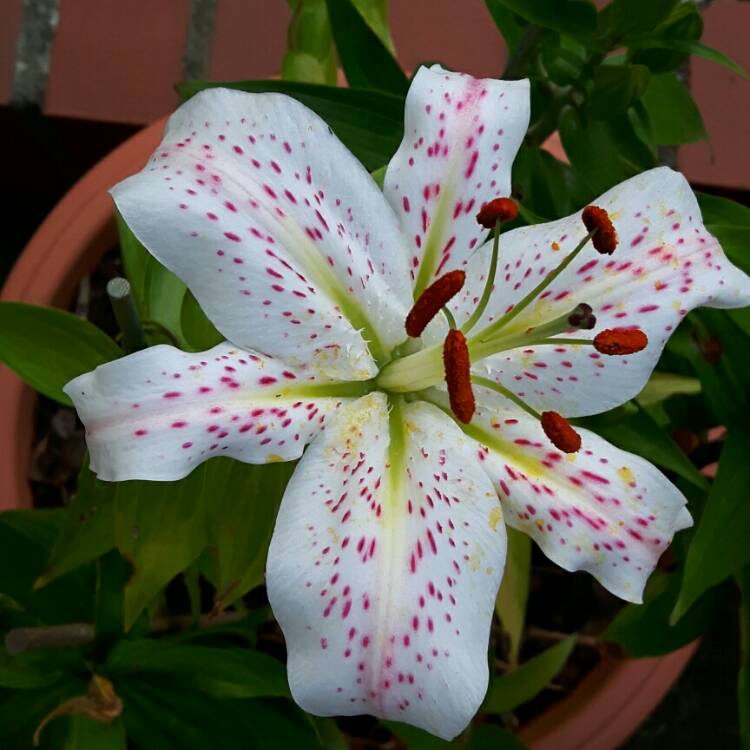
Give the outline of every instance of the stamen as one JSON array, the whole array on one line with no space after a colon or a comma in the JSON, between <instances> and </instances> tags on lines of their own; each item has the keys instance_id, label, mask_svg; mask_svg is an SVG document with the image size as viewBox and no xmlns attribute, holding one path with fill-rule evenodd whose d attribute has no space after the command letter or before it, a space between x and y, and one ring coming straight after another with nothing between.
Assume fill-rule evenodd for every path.
<instances>
[{"instance_id":1,"label":"stamen","mask_svg":"<svg viewBox=\"0 0 750 750\"><path fill-rule=\"evenodd\" d=\"M594 247L599 253L611 255L614 251L618 243L618 239L616 231L612 223L606 210L593 205L589 205L584 208L582 214L582 220L586 228L589 232L593 232L592 243Z\"/></svg>"},{"instance_id":2,"label":"stamen","mask_svg":"<svg viewBox=\"0 0 750 750\"><path fill-rule=\"evenodd\" d=\"M641 329L607 329L597 334L593 342L594 346L598 352L608 355L626 355L638 352L646 348L648 344L648 337Z\"/></svg>"},{"instance_id":3,"label":"stamen","mask_svg":"<svg viewBox=\"0 0 750 750\"><path fill-rule=\"evenodd\" d=\"M501 219L498 218L494 226L494 230L492 251L489 268L487 272L483 293L478 305L470 317L462 327L463 333L468 333L478 321L481 317L489 301L493 290L497 267L499 251L499 243ZM499 200L508 200L506 199L496 199Z\"/></svg>"},{"instance_id":4,"label":"stamen","mask_svg":"<svg viewBox=\"0 0 750 750\"><path fill-rule=\"evenodd\" d=\"M539 420L541 415L519 397L511 391L500 384L488 378L476 375L472 375L472 384L489 389L498 393L514 403L514 404L534 418Z\"/></svg>"},{"instance_id":5,"label":"stamen","mask_svg":"<svg viewBox=\"0 0 750 750\"><path fill-rule=\"evenodd\" d=\"M441 309L463 286L465 279L465 273L461 270L454 270L443 275L424 290L414 304L406 319L405 327L408 335L412 337L419 337L429 323Z\"/></svg>"},{"instance_id":6,"label":"stamen","mask_svg":"<svg viewBox=\"0 0 750 750\"><path fill-rule=\"evenodd\" d=\"M454 329L449 331L444 343L443 352L444 369L451 409L458 420L464 423L469 423L474 415L475 407L475 399L472 389L469 352L465 337L460 331Z\"/></svg>"},{"instance_id":7,"label":"stamen","mask_svg":"<svg viewBox=\"0 0 750 750\"><path fill-rule=\"evenodd\" d=\"M516 202L509 198L496 198L482 205L481 210L476 214L476 219L479 224L488 229L492 229L496 227L497 223L501 223L511 221L517 217L518 213Z\"/></svg>"},{"instance_id":8,"label":"stamen","mask_svg":"<svg viewBox=\"0 0 750 750\"><path fill-rule=\"evenodd\" d=\"M552 443L560 450L566 453L575 453L581 448L581 437L572 427L568 421L558 413L553 411L546 411L541 414L541 424L545 433Z\"/></svg>"}]
</instances>

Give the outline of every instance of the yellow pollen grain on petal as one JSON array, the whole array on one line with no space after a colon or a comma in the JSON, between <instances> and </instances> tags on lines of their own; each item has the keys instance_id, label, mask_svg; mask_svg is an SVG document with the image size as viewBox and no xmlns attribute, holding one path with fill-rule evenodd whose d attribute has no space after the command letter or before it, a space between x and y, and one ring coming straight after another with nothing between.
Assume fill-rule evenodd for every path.
<instances>
[{"instance_id":1,"label":"yellow pollen grain on petal","mask_svg":"<svg viewBox=\"0 0 750 750\"><path fill-rule=\"evenodd\" d=\"M486 574L489 576L493 574L494 570L492 567L487 567L485 570Z\"/></svg>"},{"instance_id":2,"label":"yellow pollen grain on petal","mask_svg":"<svg viewBox=\"0 0 750 750\"><path fill-rule=\"evenodd\" d=\"M576 453L568 453L566 454L565 455L565 460L569 463L574 463L576 460Z\"/></svg>"},{"instance_id":3,"label":"yellow pollen grain on petal","mask_svg":"<svg viewBox=\"0 0 750 750\"><path fill-rule=\"evenodd\" d=\"M490 528L496 532L498 523L502 520L502 508L498 505L493 507L490 511L488 521Z\"/></svg>"},{"instance_id":4,"label":"yellow pollen grain on petal","mask_svg":"<svg viewBox=\"0 0 750 750\"><path fill-rule=\"evenodd\" d=\"M682 308L681 300L675 300L672 302L672 306L674 310L678 311Z\"/></svg>"},{"instance_id":5,"label":"yellow pollen grain on petal","mask_svg":"<svg viewBox=\"0 0 750 750\"><path fill-rule=\"evenodd\" d=\"M277 454L271 453L266 455L266 463L272 463L283 462L285 459L281 456Z\"/></svg>"},{"instance_id":6,"label":"yellow pollen grain on petal","mask_svg":"<svg viewBox=\"0 0 750 750\"><path fill-rule=\"evenodd\" d=\"M536 519L535 524L540 531L544 532L545 528L545 522L541 519Z\"/></svg>"},{"instance_id":7,"label":"yellow pollen grain on petal","mask_svg":"<svg viewBox=\"0 0 750 750\"><path fill-rule=\"evenodd\" d=\"M635 479L634 475L631 469L627 466L623 466L617 470L617 474L622 480L628 484L634 483Z\"/></svg>"},{"instance_id":8,"label":"yellow pollen grain on petal","mask_svg":"<svg viewBox=\"0 0 750 750\"><path fill-rule=\"evenodd\" d=\"M554 240L551 244L551 249L556 252L560 250L560 245L555 241Z\"/></svg>"},{"instance_id":9,"label":"yellow pollen grain on petal","mask_svg":"<svg viewBox=\"0 0 750 750\"><path fill-rule=\"evenodd\" d=\"M332 543L334 546L338 546L340 542L340 537L336 530L332 527L329 527L327 530Z\"/></svg>"}]
</instances>

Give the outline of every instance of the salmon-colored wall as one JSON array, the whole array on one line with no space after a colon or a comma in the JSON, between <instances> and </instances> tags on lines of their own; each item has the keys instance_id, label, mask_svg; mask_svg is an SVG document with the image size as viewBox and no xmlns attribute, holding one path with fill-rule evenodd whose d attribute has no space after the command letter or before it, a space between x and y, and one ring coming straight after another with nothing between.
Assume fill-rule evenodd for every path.
<instances>
[{"instance_id":1,"label":"salmon-colored wall","mask_svg":"<svg viewBox=\"0 0 750 750\"><path fill-rule=\"evenodd\" d=\"M180 78L191 5L191 0L60 0L60 20L52 51L45 111L50 114L132 123L146 123L173 109L177 101L172 86ZM495 76L501 73L507 53L482 0L390 0L391 25L400 60L407 70L426 60L439 60L451 67L478 75ZM678 163L693 182L750 189L750 83L714 63L694 58L692 65L692 90L703 112L711 141L682 148ZM277 76L285 46L289 9L286 0L218 0L208 75L215 80ZM706 30L703 40L729 54L750 69L750 2L743 0L715 0L704 14ZM0 0L0 103L9 100L22 0Z\"/></svg>"}]
</instances>

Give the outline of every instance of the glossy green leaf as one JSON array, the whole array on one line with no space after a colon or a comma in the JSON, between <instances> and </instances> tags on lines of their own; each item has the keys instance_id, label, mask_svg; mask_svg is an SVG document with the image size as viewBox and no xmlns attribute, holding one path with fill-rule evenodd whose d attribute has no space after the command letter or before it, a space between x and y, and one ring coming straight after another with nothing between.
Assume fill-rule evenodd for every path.
<instances>
[{"instance_id":1,"label":"glossy green leaf","mask_svg":"<svg viewBox=\"0 0 750 750\"><path fill-rule=\"evenodd\" d=\"M282 63L282 76L284 80L335 85L337 75L335 53L327 8L325 0L297 0L287 33L287 50Z\"/></svg>"},{"instance_id":2,"label":"glossy green leaf","mask_svg":"<svg viewBox=\"0 0 750 750\"><path fill-rule=\"evenodd\" d=\"M654 657L671 652L693 641L706 631L714 618L723 592L718 587L707 594L675 625L670 624L670 615L679 593L682 576L678 571L673 573L654 573L648 581L643 604L628 604L623 607L604 633L603 638L622 647L630 658Z\"/></svg>"},{"instance_id":3,"label":"glossy green leaf","mask_svg":"<svg viewBox=\"0 0 750 750\"><path fill-rule=\"evenodd\" d=\"M663 49L676 51L699 57L713 62L722 65L743 78L749 78L750 74L740 65L728 56L718 50L695 39L686 39L669 37L656 34L644 34L631 39L631 45L639 50L648 49Z\"/></svg>"},{"instance_id":4,"label":"glossy green leaf","mask_svg":"<svg viewBox=\"0 0 750 750\"><path fill-rule=\"evenodd\" d=\"M72 379L122 355L122 351L110 337L88 321L62 310L16 302L0 302L0 361L12 369L30 386L44 395L66 405L71 405L70 399L62 391L63 386Z\"/></svg>"},{"instance_id":5,"label":"glossy green leaf","mask_svg":"<svg viewBox=\"0 0 750 750\"><path fill-rule=\"evenodd\" d=\"M740 738L743 750L750 750L750 566L746 566L737 576L742 598L740 608L740 632L741 662L738 677L737 695L740 727Z\"/></svg>"},{"instance_id":6,"label":"glossy green leaf","mask_svg":"<svg viewBox=\"0 0 750 750\"><path fill-rule=\"evenodd\" d=\"M328 13L339 58L350 86L381 91L405 96L408 85L408 80L392 53L361 15L351 0L327 0Z\"/></svg>"},{"instance_id":7,"label":"glossy green leaf","mask_svg":"<svg viewBox=\"0 0 750 750\"><path fill-rule=\"evenodd\" d=\"M74 716L69 718L69 727L64 750L125 750L126 746L125 728L121 719L117 719L111 723L102 723L85 716Z\"/></svg>"},{"instance_id":8,"label":"glossy green leaf","mask_svg":"<svg viewBox=\"0 0 750 750\"><path fill-rule=\"evenodd\" d=\"M702 192L696 190L696 195L702 214L704 222L708 224L736 226L750 226L750 208L738 202L722 197Z\"/></svg>"},{"instance_id":9,"label":"glossy green leaf","mask_svg":"<svg viewBox=\"0 0 750 750\"><path fill-rule=\"evenodd\" d=\"M279 505L288 481L294 469L294 462L276 463L254 466L223 458L218 458L209 463L206 469L206 483L211 489L211 507L208 519L208 539L215 566L216 606L221 609L230 605L250 590L263 582L267 552Z\"/></svg>"},{"instance_id":10,"label":"glossy green leaf","mask_svg":"<svg viewBox=\"0 0 750 750\"><path fill-rule=\"evenodd\" d=\"M661 145L675 145L692 142L706 137L706 132L700 112L689 91L673 72L652 77L642 99L644 106L648 112L655 140Z\"/></svg>"},{"instance_id":11,"label":"glossy green leaf","mask_svg":"<svg viewBox=\"0 0 750 750\"><path fill-rule=\"evenodd\" d=\"M568 168L549 153L539 148L523 144L520 149L513 166L512 178L513 194L516 199L523 204L525 209L530 210L535 214L550 219L565 215L572 212L573 206L567 184Z\"/></svg>"},{"instance_id":12,"label":"glossy green leaf","mask_svg":"<svg viewBox=\"0 0 750 750\"><path fill-rule=\"evenodd\" d=\"M56 624L91 620L93 609L94 572L91 566L68 573L41 590L34 590L33 584L45 568L52 547L60 532L65 516L64 510L11 511L0 514L0 593L14 600L29 614L45 624Z\"/></svg>"},{"instance_id":13,"label":"glossy green leaf","mask_svg":"<svg viewBox=\"0 0 750 750\"><path fill-rule=\"evenodd\" d=\"M184 345L181 327L181 315L183 300L187 290L182 281L152 256L140 242L127 225L120 214L116 212L117 227L123 265L133 293L150 344L165 343Z\"/></svg>"},{"instance_id":14,"label":"glossy green leaf","mask_svg":"<svg viewBox=\"0 0 750 750\"><path fill-rule=\"evenodd\" d=\"M39 588L81 565L96 559L115 547L115 498L116 484L102 482L91 472L86 463L79 474L77 492L66 512L60 533L54 544L46 570L37 580L34 585Z\"/></svg>"},{"instance_id":15,"label":"glossy green leaf","mask_svg":"<svg viewBox=\"0 0 750 750\"><path fill-rule=\"evenodd\" d=\"M507 548L505 568L501 585L496 602L495 609L504 630L507 634L510 642L509 653L509 661L514 668L517 664L525 620L527 602L530 585L531 565L531 538L526 534L507 526Z\"/></svg>"},{"instance_id":16,"label":"glossy green leaf","mask_svg":"<svg viewBox=\"0 0 750 750\"><path fill-rule=\"evenodd\" d=\"M680 593L672 614L672 621L677 622L691 607L705 591L741 569L750 562L750 469L750 432L746 425L732 427L720 457L718 475L711 489L707 503L698 525L687 555L684 577Z\"/></svg>"},{"instance_id":17,"label":"glossy green leaf","mask_svg":"<svg viewBox=\"0 0 750 750\"><path fill-rule=\"evenodd\" d=\"M504 713L513 710L538 694L549 684L564 666L576 643L576 637L572 635L527 661L511 672L493 678L484 702L482 710L491 713Z\"/></svg>"},{"instance_id":18,"label":"glossy green leaf","mask_svg":"<svg viewBox=\"0 0 750 750\"><path fill-rule=\"evenodd\" d=\"M403 130L403 113L404 101L402 97L375 91L279 81L262 81L221 82L191 82L177 86L179 94L185 99L206 88L220 86L252 92L274 91L290 95L312 109L326 121L342 141L368 169L375 169L388 162L400 143Z\"/></svg>"},{"instance_id":19,"label":"glossy green leaf","mask_svg":"<svg viewBox=\"0 0 750 750\"><path fill-rule=\"evenodd\" d=\"M202 310L191 292L187 290L183 298L181 312L181 328L186 341L194 351L204 351L224 341L225 337L220 334Z\"/></svg>"},{"instance_id":20,"label":"glossy green leaf","mask_svg":"<svg viewBox=\"0 0 750 750\"><path fill-rule=\"evenodd\" d=\"M645 408L661 402L675 395L694 395L701 392L701 384L699 379L690 376L656 371L652 375L647 383L636 398L638 404Z\"/></svg>"},{"instance_id":21,"label":"glossy green leaf","mask_svg":"<svg viewBox=\"0 0 750 750\"><path fill-rule=\"evenodd\" d=\"M351 0L352 4L357 10L368 25L390 52L395 55L395 48L389 26L388 17L388 0Z\"/></svg>"},{"instance_id":22,"label":"glossy green leaf","mask_svg":"<svg viewBox=\"0 0 750 750\"><path fill-rule=\"evenodd\" d=\"M591 427L603 437L621 449L635 453L662 467L673 471L699 488L705 488L707 484L706 480L687 457L677 446L672 439L643 408L639 408L617 424L606 425L598 421L596 417L584 421L586 425Z\"/></svg>"},{"instance_id":23,"label":"glossy green leaf","mask_svg":"<svg viewBox=\"0 0 750 750\"><path fill-rule=\"evenodd\" d=\"M106 662L106 673L111 679L116 680L128 675L139 676L161 674L209 695L220 698L246 698L264 696L288 696L288 689L284 664L262 653L245 649L213 647L153 639L122 640L110 653Z\"/></svg>"},{"instance_id":24,"label":"glossy green leaf","mask_svg":"<svg viewBox=\"0 0 750 750\"><path fill-rule=\"evenodd\" d=\"M205 482L206 464L196 469L189 477L177 482L161 482L131 481L118 483L116 494L115 533L118 549L131 565L133 570L125 588L125 629L129 630L141 612L173 577L191 565L205 548L207 541L206 497L210 491Z\"/></svg>"},{"instance_id":25,"label":"glossy green leaf","mask_svg":"<svg viewBox=\"0 0 750 750\"><path fill-rule=\"evenodd\" d=\"M501 4L531 23L575 37L588 38L593 34L596 26L596 9L593 3L586 0L498 0Z\"/></svg>"},{"instance_id":26,"label":"glossy green leaf","mask_svg":"<svg viewBox=\"0 0 750 750\"><path fill-rule=\"evenodd\" d=\"M606 27L608 34L616 39L620 39L635 32L651 31L660 23L666 20L680 0L613 0L604 7L602 14L602 22Z\"/></svg>"},{"instance_id":27,"label":"glossy green leaf","mask_svg":"<svg viewBox=\"0 0 750 750\"><path fill-rule=\"evenodd\" d=\"M668 18L653 29L653 33L663 37L688 40L699 40L703 31L703 20L701 14L694 3L683 3L677 5ZM630 49L627 56L628 61L646 65L654 73L663 73L677 70L688 58L689 53L665 49L652 48L641 49L636 46ZM632 40L626 40L625 44L630 45Z\"/></svg>"},{"instance_id":28,"label":"glossy green leaf","mask_svg":"<svg viewBox=\"0 0 750 750\"><path fill-rule=\"evenodd\" d=\"M524 26L519 20L516 14L501 0L485 0L485 4L496 26L507 45L510 54L513 54L521 40L525 31Z\"/></svg>"},{"instance_id":29,"label":"glossy green leaf","mask_svg":"<svg viewBox=\"0 0 750 750\"><path fill-rule=\"evenodd\" d=\"M626 111L631 104L641 97L648 87L650 75L649 69L642 65L622 64L624 65L601 65L595 70L593 90L589 104L591 115L598 119L607 119L620 115Z\"/></svg>"},{"instance_id":30,"label":"glossy green leaf","mask_svg":"<svg viewBox=\"0 0 750 750\"><path fill-rule=\"evenodd\" d=\"M468 750L527 750L527 746L515 735L511 732L500 727L490 724L481 724L476 726L472 729L468 746Z\"/></svg>"}]
</instances>

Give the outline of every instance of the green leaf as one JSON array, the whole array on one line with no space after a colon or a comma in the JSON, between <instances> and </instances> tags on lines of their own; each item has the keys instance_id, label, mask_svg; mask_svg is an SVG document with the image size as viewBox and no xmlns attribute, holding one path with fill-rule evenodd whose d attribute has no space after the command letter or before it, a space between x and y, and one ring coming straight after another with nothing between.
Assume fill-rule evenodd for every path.
<instances>
[{"instance_id":1,"label":"green leaf","mask_svg":"<svg viewBox=\"0 0 750 750\"><path fill-rule=\"evenodd\" d=\"M16 601L29 614L45 624L91 621L93 609L94 573L92 565L62 576L44 589L35 591L32 585L45 568L51 549L63 523L65 512L61 510L49 511L13 511L0 514L0 593Z\"/></svg>"},{"instance_id":2,"label":"green leaf","mask_svg":"<svg viewBox=\"0 0 750 750\"><path fill-rule=\"evenodd\" d=\"M708 483L688 458L677 446L671 438L640 405L636 411L614 425L599 424L596 417L584 421L586 425L591 427L603 437L618 447L645 457L658 465L673 471L697 487L705 490Z\"/></svg>"},{"instance_id":3,"label":"green leaf","mask_svg":"<svg viewBox=\"0 0 750 750\"><path fill-rule=\"evenodd\" d=\"M283 58L281 75L283 80L319 84L328 84L333 85L335 81L335 67L332 75L330 75L325 65L320 61L308 53L290 50L286 52Z\"/></svg>"},{"instance_id":4,"label":"green leaf","mask_svg":"<svg viewBox=\"0 0 750 750\"><path fill-rule=\"evenodd\" d=\"M525 30L524 25L520 23L516 14L501 0L485 0L485 4L495 24L508 47L508 51L512 55L520 42Z\"/></svg>"},{"instance_id":5,"label":"green leaf","mask_svg":"<svg viewBox=\"0 0 750 750\"><path fill-rule=\"evenodd\" d=\"M116 681L126 676L162 675L179 682L182 686L197 690L218 698L245 698L267 696L282 697L289 696L284 664L262 653L245 649L212 647L150 639L121 641L109 654L105 666L106 674Z\"/></svg>"},{"instance_id":6,"label":"green leaf","mask_svg":"<svg viewBox=\"0 0 750 750\"><path fill-rule=\"evenodd\" d=\"M750 563L750 503L747 498L750 485L750 432L745 424L731 428L720 458L718 475L710 491L708 501L700 520L687 555L684 577L679 597L672 613L672 622L677 622L690 608L704 592Z\"/></svg>"},{"instance_id":7,"label":"green leaf","mask_svg":"<svg viewBox=\"0 0 750 750\"><path fill-rule=\"evenodd\" d=\"M215 562L216 607L223 609L263 582L267 552L279 505L288 481L294 469L294 463L288 462L254 466L222 457L209 462L206 471L206 485L211 488L211 510L208 520L208 537Z\"/></svg>"},{"instance_id":8,"label":"green leaf","mask_svg":"<svg viewBox=\"0 0 750 750\"><path fill-rule=\"evenodd\" d=\"M750 74L740 65L728 56L718 50L695 39L674 38L655 34L644 34L633 38L630 42L632 47L637 50L652 49L662 49L671 50L697 56L721 65L743 78L749 78Z\"/></svg>"},{"instance_id":9,"label":"green leaf","mask_svg":"<svg viewBox=\"0 0 750 750\"><path fill-rule=\"evenodd\" d=\"M576 643L576 637L571 635L552 647L523 663L517 669L492 679L482 710L491 713L504 713L513 710L535 696L549 684L564 666Z\"/></svg>"},{"instance_id":10,"label":"green leaf","mask_svg":"<svg viewBox=\"0 0 750 750\"><path fill-rule=\"evenodd\" d=\"M600 65L594 72L594 86L589 105L592 116L597 119L609 119L625 112L631 104L641 97L648 87L650 75L649 69L644 65Z\"/></svg>"},{"instance_id":11,"label":"green leaf","mask_svg":"<svg viewBox=\"0 0 750 750\"><path fill-rule=\"evenodd\" d=\"M443 750L444 748L453 747L453 743L448 742L434 736L423 730L408 724L398 722L386 721L381 722L394 734L404 742L409 750Z\"/></svg>"},{"instance_id":12,"label":"green leaf","mask_svg":"<svg viewBox=\"0 0 750 750\"><path fill-rule=\"evenodd\" d=\"M701 384L699 379L689 376L656 371L652 375L642 390L636 397L638 404L645 408L659 403L675 395L694 395L701 392Z\"/></svg>"},{"instance_id":13,"label":"green leaf","mask_svg":"<svg viewBox=\"0 0 750 750\"><path fill-rule=\"evenodd\" d=\"M675 145L687 143L706 138L706 133L700 112L689 91L673 72L652 76L642 100L649 115L655 141L661 145Z\"/></svg>"},{"instance_id":14,"label":"green leaf","mask_svg":"<svg viewBox=\"0 0 750 750\"><path fill-rule=\"evenodd\" d=\"M702 214L704 222L710 224L746 227L750 225L750 208L735 201L722 197L702 192L696 190L696 195Z\"/></svg>"},{"instance_id":15,"label":"green leaf","mask_svg":"<svg viewBox=\"0 0 750 750\"><path fill-rule=\"evenodd\" d=\"M593 3L586 0L497 0L504 6L531 23L575 37L587 39L592 35L596 27L596 9Z\"/></svg>"},{"instance_id":16,"label":"green leaf","mask_svg":"<svg viewBox=\"0 0 750 750\"><path fill-rule=\"evenodd\" d=\"M471 732L470 740L468 746L468 750L527 750L527 746L515 735L509 731L491 724L482 724L474 727Z\"/></svg>"},{"instance_id":17,"label":"green leaf","mask_svg":"<svg viewBox=\"0 0 750 750\"><path fill-rule=\"evenodd\" d=\"M111 723L102 723L85 716L72 716L69 720L69 728L64 750L126 750L125 728L121 718L117 719Z\"/></svg>"},{"instance_id":18,"label":"green leaf","mask_svg":"<svg viewBox=\"0 0 750 750\"><path fill-rule=\"evenodd\" d=\"M44 668L37 664L33 654L19 654L12 657L3 650L0 653L0 688L7 688L15 690L25 690L46 687L60 681L63 674L61 669Z\"/></svg>"},{"instance_id":19,"label":"green leaf","mask_svg":"<svg viewBox=\"0 0 750 750\"><path fill-rule=\"evenodd\" d=\"M197 301L191 292L187 290L183 298L181 312L181 327L185 339L194 351L204 351L211 348L225 340L208 318L200 307Z\"/></svg>"},{"instance_id":20,"label":"green leaf","mask_svg":"<svg viewBox=\"0 0 750 750\"><path fill-rule=\"evenodd\" d=\"M46 570L37 580L33 586L39 588L81 565L96 559L115 547L115 496L116 484L102 482L89 470L87 461L79 473L77 492L66 512L60 533L52 550Z\"/></svg>"},{"instance_id":21,"label":"green leaf","mask_svg":"<svg viewBox=\"0 0 750 750\"><path fill-rule=\"evenodd\" d=\"M284 57L282 65L282 77L286 80L335 85L337 75L335 53L327 8L325 0L298 0L288 30L288 50Z\"/></svg>"},{"instance_id":22,"label":"green leaf","mask_svg":"<svg viewBox=\"0 0 750 750\"><path fill-rule=\"evenodd\" d=\"M548 219L566 215L574 209L567 183L569 168L547 152L537 147L522 144L513 166L512 181L514 197L523 204L524 208Z\"/></svg>"},{"instance_id":23,"label":"green leaf","mask_svg":"<svg viewBox=\"0 0 750 750\"><path fill-rule=\"evenodd\" d=\"M695 4L683 2L677 5L668 18L653 29L653 33L663 37L690 40L696 40L701 37L703 30L703 19ZM636 47L630 49L627 56L629 61L646 65L654 73L663 73L677 70L685 61L688 57L688 53L662 49L640 49ZM630 40L626 40L625 44L630 44Z\"/></svg>"},{"instance_id":24,"label":"green leaf","mask_svg":"<svg viewBox=\"0 0 750 750\"><path fill-rule=\"evenodd\" d=\"M513 667L517 665L525 619L527 602L530 585L531 561L531 537L507 525L507 551L502 583L498 595L495 608L503 628L510 640L510 662Z\"/></svg>"},{"instance_id":25,"label":"green leaf","mask_svg":"<svg viewBox=\"0 0 750 750\"><path fill-rule=\"evenodd\" d=\"M741 664L738 676L737 696L739 712L740 736L743 750L750 750L750 566L746 566L737 577L742 597L740 609L740 630Z\"/></svg>"},{"instance_id":26,"label":"green leaf","mask_svg":"<svg viewBox=\"0 0 750 750\"><path fill-rule=\"evenodd\" d=\"M129 630L141 612L173 577L191 565L204 550L207 540L206 498L211 493L205 482L206 468L206 463L196 469L188 478L175 482L130 481L118 483L116 493L115 532L118 549L131 564L133 572L125 588L125 631Z\"/></svg>"},{"instance_id":27,"label":"green leaf","mask_svg":"<svg viewBox=\"0 0 750 750\"><path fill-rule=\"evenodd\" d=\"M350 86L377 90L401 95L405 95L408 85L408 80L392 53L355 8L351 0L327 0L328 12L335 43L341 63Z\"/></svg>"},{"instance_id":28,"label":"green leaf","mask_svg":"<svg viewBox=\"0 0 750 750\"><path fill-rule=\"evenodd\" d=\"M656 26L668 17L680 0L613 0L602 10L602 24L606 26L607 31L617 39L621 38L635 32L651 31Z\"/></svg>"},{"instance_id":29,"label":"green leaf","mask_svg":"<svg viewBox=\"0 0 750 750\"><path fill-rule=\"evenodd\" d=\"M679 593L682 577L679 571L671 574L654 573L648 581L643 604L628 604L622 608L603 635L604 640L620 645L631 658L653 657L671 652L693 641L707 630L715 615L723 592L718 587L707 594L675 625L670 625L670 615Z\"/></svg>"},{"instance_id":30,"label":"green leaf","mask_svg":"<svg viewBox=\"0 0 750 750\"><path fill-rule=\"evenodd\" d=\"M116 212L117 227L123 265L142 319L145 324L152 322L166 329L170 335L165 342L185 345L181 328L181 313L186 287L182 281L153 257L132 232L118 212ZM151 344L164 343L165 339L158 333L150 335L148 339Z\"/></svg>"},{"instance_id":31,"label":"green leaf","mask_svg":"<svg viewBox=\"0 0 750 750\"><path fill-rule=\"evenodd\" d=\"M312 109L325 120L340 139L362 162L367 169L373 170L388 162L400 143L403 131L404 98L381 92L278 81L244 81L240 82L194 82L178 85L177 90L184 100L206 88L219 86L254 92L276 91L293 97Z\"/></svg>"},{"instance_id":32,"label":"green leaf","mask_svg":"<svg viewBox=\"0 0 750 750\"><path fill-rule=\"evenodd\" d=\"M353 5L368 25L390 52L395 55L395 49L388 22L388 0L351 0Z\"/></svg>"},{"instance_id":33,"label":"green leaf","mask_svg":"<svg viewBox=\"0 0 750 750\"><path fill-rule=\"evenodd\" d=\"M122 351L112 339L91 323L73 314L52 308L16 302L0 302L0 361L12 369L30 386L44 395L68 406L72 403L62 389L72 379L122 355Z\"/></svg>"}]
</instances>

